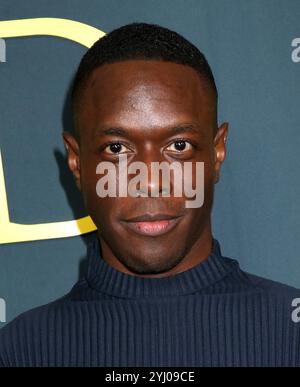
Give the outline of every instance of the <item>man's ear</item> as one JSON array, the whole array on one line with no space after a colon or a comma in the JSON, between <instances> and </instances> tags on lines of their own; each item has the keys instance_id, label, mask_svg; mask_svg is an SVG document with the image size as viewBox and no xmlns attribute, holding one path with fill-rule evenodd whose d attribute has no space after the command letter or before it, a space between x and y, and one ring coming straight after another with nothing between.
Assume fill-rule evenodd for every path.
<instances>
[{"instance_id":1,"label":"man's ear","mask_svg":"<svg viewBox=\"0 0 300 387\"><path fill-rule=\"evenodd\" d=\"M81 191L80 172L80 165L79 146L77 140L68 132L64 130L62 134L64 143L67 152L68 164L69 167L74 176L76 184L79 190Z\"/></svg>"},{"instance_id":2,"label":"man's ear","mask_svg":"<svg viewBox=\"0 0 300 387\"><path fill-rule=\"evenodd\" d=\"M220 172L221 166L225 159L226 155L226 144L228 133L228 128L229 124L225 121L218 129L218 130L214 139L215 165L214 163L215 175L215 181L214 179L215 185L219 180L220 176Z\"/></svg>"}]
</instances>

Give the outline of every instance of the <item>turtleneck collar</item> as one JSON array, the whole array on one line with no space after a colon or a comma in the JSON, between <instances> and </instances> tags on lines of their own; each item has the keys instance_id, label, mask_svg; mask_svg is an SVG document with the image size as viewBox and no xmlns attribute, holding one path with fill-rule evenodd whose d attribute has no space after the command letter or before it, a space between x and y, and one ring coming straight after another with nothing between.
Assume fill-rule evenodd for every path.
<instances>
[{"instance_id":1,"label":"turtleneck collar","mask_svg":"<svg viewBox=\"0 0 300 387\"><path fill-rule=\"evenodd\" d=\"M222 278L230 271L231 271L237 262L222 256L219 242L213 238L211 254L202 262L191 268L183 272L171 276L158 278L150 278L140 277L124 273L116 269L107 263L101 255L101 248L99 240L95 232L95 236L90 242L87 247L88 267L86 279L91 287L96 291L118 297L127 298L157 296L176 296L194 293L216 282Z\"/></svg>"}]
</instances>

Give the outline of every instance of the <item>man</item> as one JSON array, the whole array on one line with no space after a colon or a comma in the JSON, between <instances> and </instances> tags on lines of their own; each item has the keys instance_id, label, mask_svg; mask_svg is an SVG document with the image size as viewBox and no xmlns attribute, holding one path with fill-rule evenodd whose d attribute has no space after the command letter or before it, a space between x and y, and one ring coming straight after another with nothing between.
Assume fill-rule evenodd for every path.
<instances>
[{"instance_id":1,"label":"man","mask_svg":"<svg viewBox=\"0 0 300 387\"><path fill-rule=\"evenodd\" d=\"M75 134L64 132L63 136L68 155L68 164L82 193L87 210L98 229L88 249L89 264L85 278L78 282L66 296L52 303L23 314L0 331L0 365L7 366L300 366L299 326L293 317L295 302L300 293L295 289L245 273L239 267L237 261L222 256L219 243L212 235L211 220L214 186L218 181L222 164L225 158L228 124L217 125L217 91L211 70L203 54L194 46L176 33L156 25L133 23L113 31L95 43L82 59L74 81L72 94ZM169 182L171 187L165 187L162 179L149 178L145 186L140 180L136 190L139 195L103 195L104 191L114 193L113 183L124 190L123 175L116 174L99 188L99 181L106 176L102 167L115 166L117 172L122 171L121 156L130 165L137 161L150 168L153 162L165 162L171 165L204 165L203 184L203 201L200 206L187 207L187 194L175 195L175 169ZM193 186L197 185L198 171L194 168L190 176ZM128 184L137 176L132 170L128 175ZM188 182L183 177L179 184Z\"/></svg>"}]
</instances>

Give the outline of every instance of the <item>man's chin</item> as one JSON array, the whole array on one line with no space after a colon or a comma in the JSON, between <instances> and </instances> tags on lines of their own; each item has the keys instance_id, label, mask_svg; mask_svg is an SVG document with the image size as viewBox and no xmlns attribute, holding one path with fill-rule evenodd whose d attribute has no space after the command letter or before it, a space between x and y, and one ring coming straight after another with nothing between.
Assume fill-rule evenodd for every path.
<instances>
[{"instance_id":1,"label":"man's chin","mask_svg":"<svg viewBox=\"0 0 300 387\"><path fill-rule=\"evenodd\" d=\"M151 276L163 274L167 273L176 267L181 261L183 257L178 257L174 258L175 254L171 256L169 251L167 255L165 255L161 252L154 255L152 250L148 255L146 250L140 253L140 254L133 257L126 256L126 259L122 260L122 262L127 268L131 272L136 275Z\"/></svg>"}]
</instances>

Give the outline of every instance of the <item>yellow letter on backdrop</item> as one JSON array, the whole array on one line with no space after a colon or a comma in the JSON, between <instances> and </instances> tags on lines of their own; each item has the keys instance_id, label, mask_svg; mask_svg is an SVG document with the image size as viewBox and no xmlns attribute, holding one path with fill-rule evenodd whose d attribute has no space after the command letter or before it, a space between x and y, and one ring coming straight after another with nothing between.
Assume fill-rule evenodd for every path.
<instances>
[{"instance_id":1,"label":"yellow letter on backdrop","mask_svg":"<svg viewBox=\"0 0 300 387\"><path fill-rule=\"evenodd\" d=\"M97 228L89 216L75 220L37 224L20 224L10 222L3 166L2 161L1 148L0 150L0 244L7 243L30 241L74 236L93 231ZM32 19L24 19L18 20L0 21L0 38L6 38L43 35L54 36L68 39L89 48L94 42L106 34L102 31L91 26L75 21L57 18L36 18Z\"/></svg>"}]
</instances>

